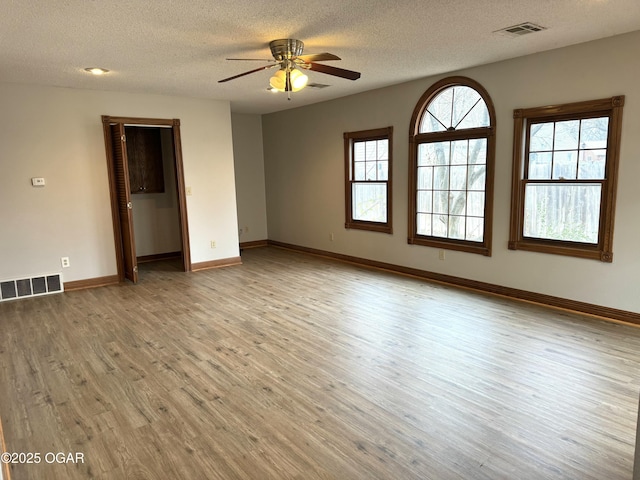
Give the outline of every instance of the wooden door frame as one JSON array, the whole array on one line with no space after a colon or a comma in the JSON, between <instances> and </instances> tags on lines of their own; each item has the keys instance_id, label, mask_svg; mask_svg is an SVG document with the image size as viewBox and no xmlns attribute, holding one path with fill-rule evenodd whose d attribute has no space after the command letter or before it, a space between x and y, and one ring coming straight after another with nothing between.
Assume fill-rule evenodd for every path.
<instances>
[{"instance_id":1,"label":"wooden door frame","mask_svg":"<svg viewBox=\"0 0 640 480\"><path fill-rule=\"evenodd\" d=\"M164 127L171 127L173 136L175 171L177 191L179 222L181 236L183 268L186 273L192 270L190 253L185 186L181 144L180 119L160 119L154 118L120 117L103 115L102 119L108 171L108 176L116 257L118 277L121 283L125 280L123 251L122 246L123 241L119 218L117 188L114 166L110 125L120 123L128 125L142 125Z\"/></svg>"}]
</instances>

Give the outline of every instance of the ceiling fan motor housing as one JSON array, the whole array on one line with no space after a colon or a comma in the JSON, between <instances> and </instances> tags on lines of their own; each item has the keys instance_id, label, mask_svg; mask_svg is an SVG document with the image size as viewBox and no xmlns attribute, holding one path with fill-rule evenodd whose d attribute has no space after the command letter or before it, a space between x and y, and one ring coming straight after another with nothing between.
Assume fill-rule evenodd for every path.
<instances>
[{"instance_id":1,"label":"ceiling fan motor housing","mask_svg":"<svg viewBox=\"0 0 640 480\"><path fill-rule=\"evenodd\" d=\"M269 45L273 56L278 61L294 58L302 54L304 48L304 44L302 41L295 39L280 39L271 41Z\"/></svg>"}]
</instances>

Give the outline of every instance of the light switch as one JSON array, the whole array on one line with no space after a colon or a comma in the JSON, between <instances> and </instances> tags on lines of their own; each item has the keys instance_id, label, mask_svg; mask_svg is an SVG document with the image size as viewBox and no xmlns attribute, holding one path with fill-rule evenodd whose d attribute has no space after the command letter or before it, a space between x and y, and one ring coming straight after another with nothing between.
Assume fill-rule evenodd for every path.
<instances>
[{"instance_id":1,"label":"light switch","mask_svg":"<svg viewBox=\"0 0 640 480\"><path fill-rule=\"evenodd\" d=\"M33 177L35 178L31 178L32 186L36 187L37 186L45 186L45 179L41 177Z\"/></svg>"}]
</instances>

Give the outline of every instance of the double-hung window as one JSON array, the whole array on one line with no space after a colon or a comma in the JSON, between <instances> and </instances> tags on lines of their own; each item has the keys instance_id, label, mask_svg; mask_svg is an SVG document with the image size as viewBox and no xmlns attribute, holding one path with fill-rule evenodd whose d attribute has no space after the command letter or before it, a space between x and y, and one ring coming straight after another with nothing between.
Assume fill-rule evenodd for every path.
<instances>
[{"instance_id":1,"label":"double-hung window","mask_svg":"<svg viewBox=\"0 0 640 480\"><path fill-rule=\"evenodd\" d=\"M393 127L344 133L345 163L346 228L361 229L388 233L392 233L391 211L392 171L392 143Z\"/></svg>"},{"instance_id":2,"label":"double-hung window","mask_svg":"<svg viewBox=\"0 0 640 480\"><path fill-rule=\"evenodd\" d=\"M511 224L509 248L596 259L607 262L612 262L613 225L622 113L624 97L620 96L601 100L514 110L514 151Z\"/></svg>"}]
</instances>

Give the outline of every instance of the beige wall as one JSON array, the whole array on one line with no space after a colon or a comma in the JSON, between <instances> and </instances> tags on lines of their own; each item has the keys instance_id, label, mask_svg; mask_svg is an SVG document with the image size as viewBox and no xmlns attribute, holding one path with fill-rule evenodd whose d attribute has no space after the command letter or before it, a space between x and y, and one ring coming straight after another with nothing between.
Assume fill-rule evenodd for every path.
<instances>
[{"instance_id":1,"label":"beige wall","mask_svg":"<svg viewBox=\"0 0 640 480\"><path fill-rule=\"evenodd\" d=\"M407 245L408 161L408 132L411 114L419 98L429 86L442 77L433 77L310 106L267 115L263 119L265 169L269 238L278 241L471 279L640 313L640 289L637 276L640 269L639 241L640 237L640 190L637 186L640 175L640 63L636 60L640 46L640 32L625 35L456 72L479 81L488 91L495 105L497 117L497 139L492 258L447 250L445 261L438 260L438 249ZM513 125L512 116L514 108L531 107L609 97L615 95L626 95L614 243L614 263L610 263L507 249L509 229ZM390 126L394 126L393 176L393 235L344 229L344 203L343 132Z\"/></svg>"},{"instance_id":2,"label":"beige wall","mask_svg":"<svg viewBox=\"0 0 640 480\"><path fill-rule=\"evenodd\" d=\"M247 242L268 239L267 226L263 145L261 115L232 114L233 143L236 187L237 191L238 227L240 231L240 242Z\"/></svg>"},{"instance_id":3,"label":"beige wall","mask_svg":"<svg viewBox=\"0 0 640 480\"><path fill-rule=\"evenodd\" d=\"M193 195L187 198L191 254L193 263L238 256L238 242L230 109L229 102L152 95L132 94L9 84L0 84L0 103L2 110L0 121L0 280L36 274L62 271L66 282L116 274L116 264L101 115L161 118L179 118L181 123L183 158L186 184L192 187ZM30 177L44 177L47 183L44 188L33 188L30 183ZM61 256L70 256L71 267L61 270ZM216 241L217 249L210 248L210 240Z\"/></svg>"}]
</instances>

